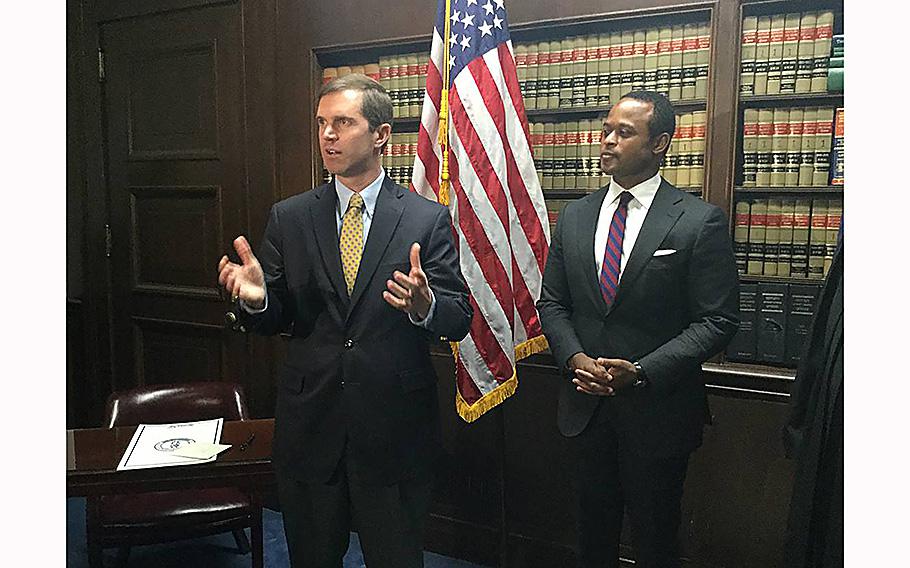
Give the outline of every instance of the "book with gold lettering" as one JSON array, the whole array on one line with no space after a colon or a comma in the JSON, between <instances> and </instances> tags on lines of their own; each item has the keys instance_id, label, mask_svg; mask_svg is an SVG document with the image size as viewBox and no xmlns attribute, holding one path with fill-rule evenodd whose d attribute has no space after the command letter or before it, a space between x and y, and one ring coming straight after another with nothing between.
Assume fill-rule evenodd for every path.
<instances>
[{"instance_id":1,"label":"book with gold lettering","mask_svg":"<svg viewBox=\"0 0 910 568\"><path fill-rule=\"evenodd\" d=\"M644 88L653 91L657 89L657 72L659 61L659 30L656 28L650 28L646 30L645 41L644 68Z\"/></svg>"},{"instance_id":2,"label":"book with gold lettering","mask_svg":"<svg viewBox=\"0 0 910 568\"><path fill-rule=\"evenodd\" d=\"M635 43L634 38L635 32L631 30L621 32L622 42L620 48L620 97L632 89L634 75L635 57Z\"/></svg>"},{"instance_id":3,"label":"book with gold lettering","mask_svg":"<svg viewBox=\"0 0 910 568\"><path fill-rule=\"evenodd\" d=\"M756 177L758 166L758 117L759 113L758 109L745 109L744 113L743 128L743 161L742 172L743 176L742 183L743 187L756 187Z\"/></svg>"},{"instance_id":4,"label":"book with gold lettering","mask_svg":"<svg viewBox=\"0 0 910 568\"><path fill-rule=\"evenodd\" d=\"M692 113L686 113L678 117L678 121L677 134L679 142L677 151L678 153L678 161L676 175L676 185L679 187L691 187L692 153L693 125L693 118Z\"/></svg>"},{"instance_id":5,"label":"book with gold lettering","mask_svg":"<svg viewBox=\"0 0 910 568\"><path fill-rule=\"evenodd\" d=\"M826 92L827 86L828 65L831 49L834 21L834 14L830 11L825 11L818 14L816 29L816 37L814 49L814 61L812 77L810 87L810 92Z\"/></svg>"},{"instance_id":6,"label":"book with gold lettering","mask_svg":"<svg viewBox=\"0 0 910 568\"><path fill-rule=\"evenodd\" d=\"M757 168L756 179L756 186L761 187L769 187L771 183L771 177L773 158L773 142L774 124L773 115L774 111L771 109L759 109L758 116Z\"/></svg>"},{"instance_id":7,"label":"book with gold lettering","mask_svg":"<svg viewBox=\"0 0 910 568\"><path fill-rule=\"evenodd\" d=\"M709 71L710 51L711 38L710 35L710 26L706 23L698 24L697 31L696 68L696 76L694 98L701 99L707 98L707 84Z\"/></svg>"},{"instance_id":8,"label":"book with gold lettering","mask_svg":"<svg viewBox=\"0 0 910 568\"><path fill-rule=\"evenodd\" d=\"M575 190L579 188L578 182L579 136L579 121L570 121L564 124L565 128L565 157L563 171L565 189L570 190Z\"/></svg>"},{"instance_id":9,"label":"book with gold lettering","mask_svg":"<svg viewBox=\"0 0 910 568\"><path fill-rule=\"evenodd\" d=\"M698 26L695 24L684 24L684 31L683 60L683 71L681 95L681 100L687 100L695 98L696 94L696 82L698 70Z\"/></svg>"},{"instance_id":10,"label":"book with gold lettering","mask_svg":"<svg viewBox=\"0 0 910 568\"><path fill-rule=\"evenodd\" d=\"M755 54L755 58L753 86L753 94L758 95L764 95L768 94L767 88L769 68L769 59L771 39L771 16L759 16L757 23Z\"/></svg>"},{"instance_id":11,"label":"book with gold lettering","mask_svg":"<svg viewBox=\"0 0 910 568\"><path fill-rule=\"evenodd\" d=\"M585 69L584 73L585 91L583 105L591 107L598 105L598 91L600 67L600 49L599 47L600 35L592 34L585 37Z\"/></svg>"},{"instance_id":12,"label":"book with gold lettering","mask_svg":"<svg viewBox=\"0 0 910 568\"><path fill-rule=\"evenodd\" d=\"M804 109L802 136L800 145L801 151L801 157L799 169L798 182L798 187L809 187L813 185L813 177L815 157L815 147L816 141L818 109L813 107Z\"/></svg>"},{"instance_id":13,"label":"book with gold lettering","mask_svg":"<svg viewBox=\"0 0 910 568\"><path fill-rule=\"evenodd\" d=\"M840 200L830 199L828 205L826 227L826 249L824 261L823 273L826 277L831 265L837 248L839 231L841 223L843 208L843 202Z\"/></svg>"},{"instance_id":14,"label":"book with gold lettering","mask_svg":"<svg viewBox=\"0 0 910 568\"><path fill-rule=\"evenodd\" d=\"M779 238L777 276L790 276L791 272L793 249L793 227L795 211L795 198L786 198L781 200L781 208Z\"/></svg>"},{"instance_id":15,"label":"book with gold lettering","mask_svg":"<svg viewBox=\"0 0 910 568\"><path fill-rule=\"evenodd\" d=\"M816 13L812 12L808 12L801 15L800 22L799 41L797 51L797 72L795 88L795 93L806 93L810 92L814 66L814 54L817 17Z\"/></svg>"},{"instance_id":16,"label":"book with gold lettering","mask_svg":"<svg viewBox=\"0 0 910 568\"><path fill-rule=\"evenodd\" d=\"M696 111L692 113L692 133L690 149L691 158L690 185L692 187L703 188L704 179L706 138L706 111Z\"/></svg>"},{"instance_id":17,"label":"book with gold lettering","mask_svg":"<svg viewBox=\"0 0 910 568\"><path fill-rule=\"evenodd\" d=\"M597 84L597 106L605 106L611 104L610 93L610 34L603 33L598 35Z\"/></svg>"},{"instance_id":18,"label":"book with gold lettering","mask_svg":"<svg viewBox=\"0 0 910 568\"><path fill-rule=\"evenodd\" d=\"M669 98L671 60L672 38L672 30L670 26L659 28L658 57L657 78L656 91Z\"/></svg>"},{"instance_id":19,"label":"book with gold lettering","mask_svg":"<svg viewBox=\"0 0 910 568\"><path fill-rule=\"evenodd\" d=\"M559 88L558 93L559 101L558 108L568 108L572 107L573 83L573 61L572 59L574 38L563 38L559 43Z\"/></svg>"},{"instance_id":20,"label":"book with gold lettering","mask_svg":"<svg viewBox=\"0 0 910 568\"><path fill-rule=\"evenodd\" d=\"M586 74L588 53L586 45L586 39L583 35L573 38L571 55L572 61L572 90L571 103L573 108L584 107L586 103L586 96L587 78Z\"/></svg>"},{"instance_id":21,"label":"book with gold lettering","mask_svg":"<svg viewBox=\"0 0 910 568\"><path fill-rule=\"evenodd\" d=\"M785 17L784 38L783 45L780 90L780 94L794 94L796 90L797 67L800 30L800 13L787 13Z\"/></svg>"},{"instance_id":22,"label":"book with gold lettering","mask_svg":"<svg viewBox=\"0 0 910 568\"><path fill-rule=\"evenodd\" d=\"M822 279L824 276L824 264L827 242L827 223L828 203L828 199L813 199L810 220L808 274L809 279Z\"/></svg>"},{"instance_id":23,"label":"book with gold lettering","mask_svg":"<svg viewBox=\"0 0 910 568\"><path fill-rule=\"evenodd\" d=\"M555 124L554 137L554 144L553 163L554 167L553 174L553 183L552 188L556 190L567 189L566 185L567 137L567 123L561 122Z\"/></svg>"},{"instance_id":24,"label":"book with gold lettering","mask_svg":"<svg viewBox=\"0 0 910 568\"><path fill-rule=\"evenodd\" d=\"M784 187L785 183L787 167L787 153L789 138L789 108L774 108L773 112L772 165L771 164L770 187Z\"/></svg>"},{"instance_id":25,"label":"book with gold lettering","mask_svg":"<svg viewBox=\"0 0 910 568\"><path fill-rule=\"evenodd\" d=\"M547 190L553 189L554 170L556 165L555 160L555 123L549 122L544 124L544 128L542 150L544 170L542 189Z\"/></svg>"},{"instance_id":26,"label":"book with gold lettering","mask_svg":"<svg viewBox=\"0 0 910 568\"><path fill-rule=\"evenodd\" d=\"M815 157L813 173L813 186L827 186L830 178L830 157L832 146L834 114L835 109L830 107L826 108L823 107L818 109L818 114L816 124L815 149Z\"/></svg>"},{"instance_id":27,"label":"book with gold lettering","mask_svg":"<svg viewBox=\"0 0 910 568\"><path fill-rule=\"evenodd\" d=\"M754 81L756 50L756 39L758 20L757 16L751 16L743 18L743 24L741 44L740 87L740 95L750 96L754 94Z\"/></svg>"},{"instance_id":28,"label":"book with gold lettering","mask_svg":"<svg viewBox=\"0 0 910 568\"><path fill-rule=\"evenodd\" d=\"M789 276L799 278L806 278L808 269L810 223L811 201L807 199L797 199L795 203L794 210L793 233L791 255L791 272Z\"/></svg>"},{"instance_id":29,"label":"book with gold lettering","mask_svg":"<svg viewBox=\"0 0 910 568\"><path fill-rule=\"evenodd\" d=\"M763 275L772 276L778 276L779 247L780 243L780 227L782 200L778 198L772 198L768 200L767 211L765 218L765 241L763 259Z\"/></svg>"},{"instance_id":30,"label":"book with gold lettering","mask_svg":"<svg viewBox=\"0 0 910 568\"><path fill-rule=\"evenodd\" d=\"M645 65L647 42L646 30L640 29L633 32L633 53L631 66L632 70L632 77L631 90L640 90L644 88L646 70Z\"/></svg>"},{"instance_id":31,"label":"book with gold lettering","mask_svg":"<svg viewBox=\"0 0 910 568\"><path fill-rule=\"evenodd\" d=\"M617 31L610 33L609 66L610 73L609 78L609 97L611 104L615 104L627 91L622 91L622 74L623 46L624 38L621 32Z\"/></svg>"},{"instance_id":32,"label":"book with gold lettering","mask_svg":"<svg viewBox=\"0 0 910 568\"><path fill-rule=\"evenodd\" d=\"M674 25L671 29L671 51L670 58L671 62L669 78L669 99L676 102L682 98L683 64L685 29L683 25Z\"/></svg>"},{"instance_id":33,"label":"book with gold lettering","mask_svg":"<svg viewBox=\"0 0 910 568\"><path fill-rule=\"evenodd\" d=\"M766 219L768 207L768 199L757 199L752 202L750 214L749 239L749 251L747 265L747 274L756 275L763 275L766 231Z\"/></svg>"},{"instance_id":34,"label":"book with gold lettering","mask_svg":"<svg viewBox=\"0 0 910 568\"><path fill-rule=\"evenodd\" d=\"M526 109L537 109L537 92L538 70L538 43L531 43L527 45L526 58L525 85L523 92L524 105ZM423 80L424 86L426 81Z\"/></svg>"},{"instance_id":35,"label":"book with gold lettering","mask_svg":"<svg viewBox=\"0 0 910 568\"><path fill-rule=\"evenodd\" d=\"M750 212L750 202L745 200L738 200L735 205L733 237L734 256L739 274L745 274L747 269L749 246Z\"/></svg>"},{"instance_id":36,"label":"book with gold lettering","mask_svg":"<svg viewBox=\"0 0 910 568\"><path fill-rule=\"evenodd\" d=\"M783 14L771 15L770 45L769 43L767 94L772 95L780 94L780 86L783 61L782 62L783 53L785 22L786 16Z\"/></svg>"},{"instance_id":37,"label":"book with gold lettering","mask_svg":"<svg viewBox=\"0 0 910 568\"><path fill-rule=\"evenodd\" d=\"M844 108L838 108L835 115L832 158L831 171L831 185L844 186L844 127Z\"/></svg>"},{"instance_id":38,"label":"book with gold lettering","mask_svg":"<svg viewBox=\"0 0 910 568\"><path fill-rule=\"evenodd\" d=\"M803 134L804 109L800 108L790 108L788 115L789 119L786 156L787 160L784 185L787 187L794 187L798 186L800 165L802 156L801 151L801 145Z\"/></svg>"}]
</instances>

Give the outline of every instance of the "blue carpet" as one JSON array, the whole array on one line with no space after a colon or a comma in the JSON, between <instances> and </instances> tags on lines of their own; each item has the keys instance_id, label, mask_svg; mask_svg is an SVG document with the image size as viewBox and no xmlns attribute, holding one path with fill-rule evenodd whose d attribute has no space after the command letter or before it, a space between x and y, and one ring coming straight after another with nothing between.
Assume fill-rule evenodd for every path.
<instances>
[{"instance_id":1,"label":"blue carpet","mask_svg":"<svg viewBox=\"0 0 910 568\"><path fill-rule=\"evenodd\" d=\"M191 567L248 568L251 564L250 555L239 555L231 533L164 544L134 547L131 551L128 564L129 568L184 568ZM85 537L85 498L68 498L67 503L67 568L88 568L87 551ZM288 555L281 514L268 508L263 510L264 545L264 561L267 568L288 567ZM428 552L424 552L425 568L484 568L478 565ZM356 533L352 533L349 548L344 560L344 568L364 568L364 561ZM113 565L116 549L106 549L105 554L105 565Z\"/></svg>"}]
</instances>

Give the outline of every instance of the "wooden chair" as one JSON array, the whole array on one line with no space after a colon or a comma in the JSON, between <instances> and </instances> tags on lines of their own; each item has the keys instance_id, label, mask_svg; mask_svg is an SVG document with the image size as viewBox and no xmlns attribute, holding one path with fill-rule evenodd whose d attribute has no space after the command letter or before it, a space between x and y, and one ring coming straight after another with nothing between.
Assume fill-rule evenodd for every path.
<instances>
[{"instance_id":1,"label":"wooden chair","mask_svg":"<svg viewBox=\"0 0 910 568\"><path fill-rule=\"evenodd\" d=\"M261 506L252 502L249 495L236 488L189 489L126 495L113 495L90 498L87 504L86 529L90 568L103 568L102 552L104 548L118 547L117 566L126 566L131 546L168 542L231 531L241 554L250 553L250 544L243 529L249 527L256 546L252 549L262 551L262 531L261 520ZM170 385L152 385L114 393L107 399L106 422L108 427L155 423L187 422L222 417L226 420L244 420L249 418L241 385L218 382L196 382Z\"/></svg>"}]
</instances>

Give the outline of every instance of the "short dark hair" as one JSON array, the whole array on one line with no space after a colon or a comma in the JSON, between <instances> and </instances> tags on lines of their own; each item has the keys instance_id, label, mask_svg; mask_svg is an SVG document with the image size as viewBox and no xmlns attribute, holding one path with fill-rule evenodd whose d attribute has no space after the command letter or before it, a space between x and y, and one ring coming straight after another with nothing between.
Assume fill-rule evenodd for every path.
<instances>
[{"instance_id":1,"label":"short dark hair","mask_svg":"<svg viewBox=\"0 0 910 568\"><path fill-rule=\"evenodd\" d=\"M663 133L667 133L671 138L675 132L676 121L676 117L674 109L671 103L663 94L654 91L642 90L629 92L621 98L626 100L627 98L649 103L652 105L652 115L648 124L649 134L649 138L653 139Z\"/></svg>"},{"instance_id":2,"label":"short dark hair","mask_svg":"<svg viewBox=\"0 0 910 568\"><path fill-rule=\"evenodd\" d=\"M323 85L318 93L317 103L329 93L352 90L362 93L361 112L368 121L371 130L375 131L384 123L393 124L393 108L391 99L385 88L378 82L368 76L357 73L352 73L334 79Z\"/></svg>"}]
</instances>

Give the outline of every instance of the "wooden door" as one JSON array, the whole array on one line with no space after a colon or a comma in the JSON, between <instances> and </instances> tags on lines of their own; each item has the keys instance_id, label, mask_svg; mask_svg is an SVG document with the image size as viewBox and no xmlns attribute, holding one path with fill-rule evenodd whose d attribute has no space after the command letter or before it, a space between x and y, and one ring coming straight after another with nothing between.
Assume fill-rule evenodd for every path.
<instances>
[{"instance_id":1,"label":"wooden door","mask_svg":"<svg viewBox=\"0 0 910 568\"><path fill-rule=\"evenodd\" d=\"M242 5L237 3L135 17L103 23L100 30L103 55L103 116L108 179L110 229L112 388L120 389L143 384L214 380L244 381L245 338L223 328L225 304L220 298L216 278L216 261L230 246L231 239L248 229L247 173L244 137L244 67Z\"/></svg>"}]
</instances>

